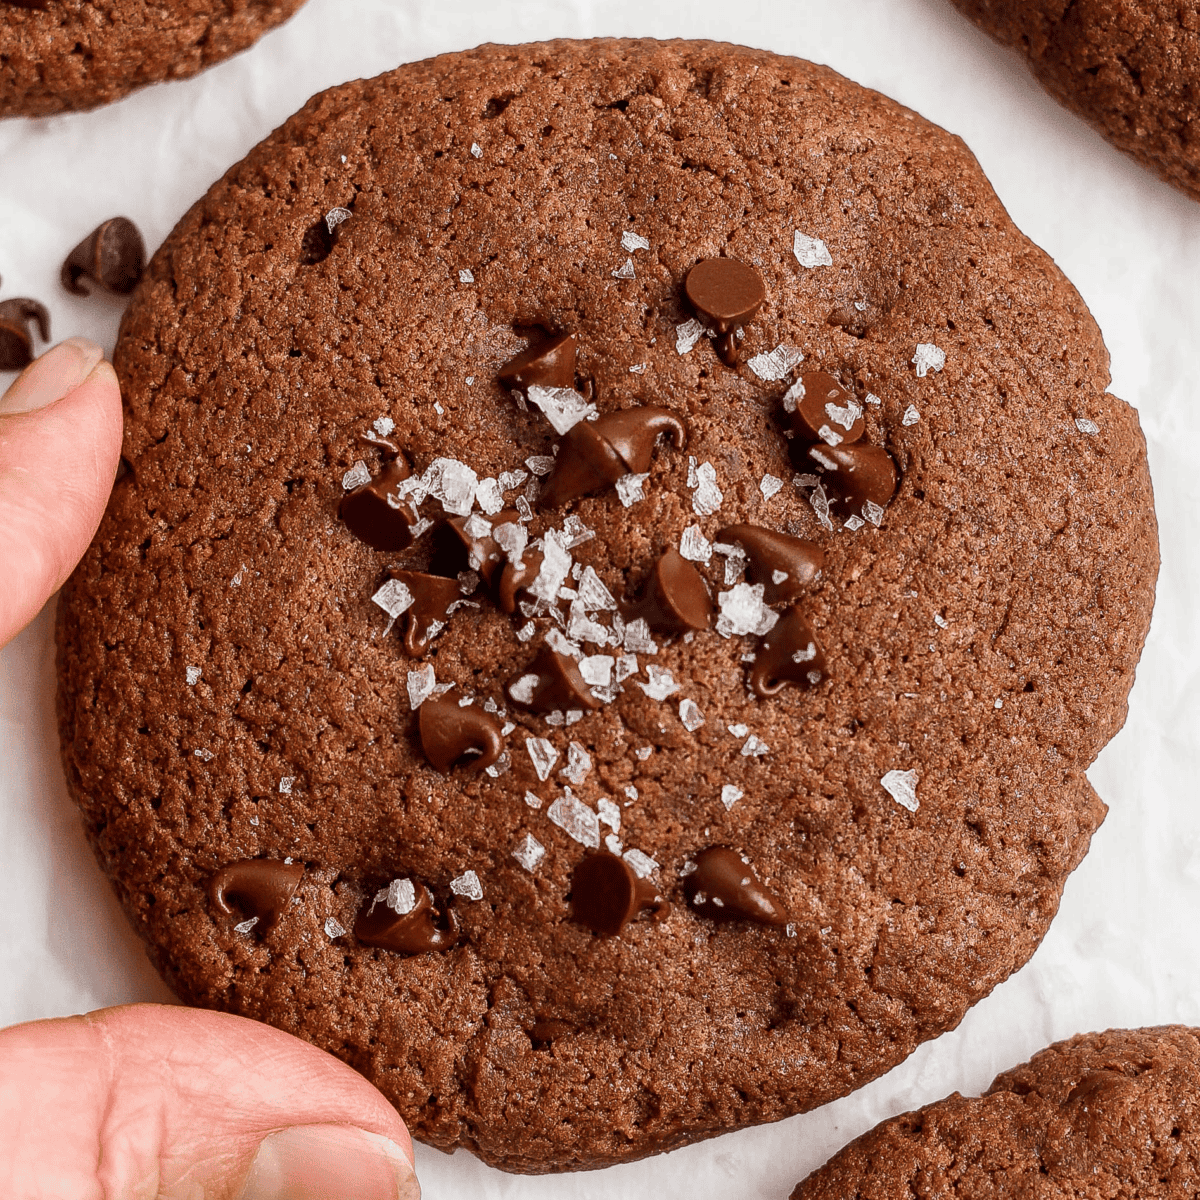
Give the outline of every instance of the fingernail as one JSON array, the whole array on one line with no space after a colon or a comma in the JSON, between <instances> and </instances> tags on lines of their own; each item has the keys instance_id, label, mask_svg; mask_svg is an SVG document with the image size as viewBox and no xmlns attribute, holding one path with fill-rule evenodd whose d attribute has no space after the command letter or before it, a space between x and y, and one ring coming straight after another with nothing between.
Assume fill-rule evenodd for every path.
<instances>
[{"instance_id":1,"label":"fingernail","mask_svg":"<svg viewBox=\"0 0 1200 1200\"><path fill-rule=\"evenodd\" d=\"M238 1200L420 1200L420 1188L411 1164L397 1145L387 1138L352 1127L328 1125L290 1127L268 1136L259 1147Z\"/></svg>"},{"instance_id":2,"label":"fingernail","mask_svg":"<svg viewBox=\"0 0 1200 1200\"><path fill-rule=\"evenodd\" d=\"M66 340L45 353L28 366L0 399L0 413L9 415L34 411L53 403L84 382L103 357L103 348L87 339L78 337Z\"/></svg>"}]
</instances>

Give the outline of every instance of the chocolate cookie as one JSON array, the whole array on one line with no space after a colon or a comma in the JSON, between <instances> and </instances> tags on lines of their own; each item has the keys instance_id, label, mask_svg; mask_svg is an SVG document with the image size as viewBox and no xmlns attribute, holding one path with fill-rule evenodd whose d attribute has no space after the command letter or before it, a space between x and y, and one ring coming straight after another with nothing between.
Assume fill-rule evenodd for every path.
<instances>
[{"instance_id":1,"label":"chocolate cookie","mask_svg":"<svg viewBox=\"0 0 1200 1200\"><path fill-rule=\"evenodd\" d=\"M794 1189L791 1200L869 1196L878 1200L925 1195L952 1197L1014 1196L1175 1198L1195 1195L1200 1185L1200 1031L1178 1025L1081 1035L1043 1050L1030 1061L999 1076L982 1098L967 1098L957 1095L889 1120L854 1141Z\"/></svg>"},{"instance_id":2,"label":"chocolate cookie","mask_svg":"<svg viewBox=\"0 0 1200 1200\"><path fill-rule=\"evenodd\" d=\"M1023 53L1039 81L1060 103L1080 115L1114 145L1169 182L1200 199L1200 6L1193 0L981 0L951 0L991 36Z\"/></svg>"},{"instance_id":3,"label":"chocolate cookie","mask_svg":"<svg viewBox=\"0 0 1200 1200\"><path fill-rule=\"evenodd\" d=\"M265 32L286 20L305 0L244 0L234 5L225 0L171 0L170 4L145 0L0 0L0 116L43 116L65 111L88 109L111 102L146 84L187 77L252 45Z\"/></svg>"},{"instance_id":4,"label":"chocolate cookie","mask_svg":"<svg viewBox=\"0 0 1200 1200\"><path fill-rule=\"evenodd\" d=\"M1120 725L1151 607L1158 552L1143 442L1133 410L1106 392L1107 353L1085 306L1051 261L1015 229L962 143L893 103L813 64L723 44L563 40L449 55L325 92L226 174L168 237L133 296L115 355L127 405L126 474L60 608L61 721L67 773L98 855L165 976L186 1000L255 1016L305 1036L357 1066L395 1102L419 1138L522 1172L598 1166L803 1110L849 1092L949 1026L1034 951L1104 811L1083 771Z\"/></svg>"}]
</instances>

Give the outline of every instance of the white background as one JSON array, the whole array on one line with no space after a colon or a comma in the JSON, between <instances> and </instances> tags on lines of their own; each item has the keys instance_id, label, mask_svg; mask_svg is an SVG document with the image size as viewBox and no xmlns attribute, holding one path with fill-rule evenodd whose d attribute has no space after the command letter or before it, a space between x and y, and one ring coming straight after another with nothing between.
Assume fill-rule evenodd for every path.
<instances>
[{"instance_id":1,"label":"white background","mask_svg":"<svg viewBox=\"0 0 1200 1200\"><path fill-rule=\"evenodd\" d=\"M1139 408L1156 489L1163 559L1155 618L1132 697L1128 724L1091 769L1090 778L1111 809L1087 859L1068 884L1059 917L1030 964L971 1012L961 1025L861 1092L809 1115L734 1134L635 1165L567 1177L506 1177L461 1152L452 1158L418 1147L418 1164L428 1200L515 1198L658 1200L665 1196L783 1200L797 1180L879 1119L957 1091L973 1093L1053 1039L1108 1026L1200 1021L1200 633L1191 617L1200 580L1200 206L1142 171L1045 96L1015 57L991 43L941 0L745 0L733 5L707 0L534 0L508 5L489 0L312 0L294 19L242 56L188 82L156 86L97 113L0 124L0 298L30 294L51 306L55 339L83 332L112 347L122 305L114 300L70 298L56 282L64 254L102 219L121 213L137 221L152 248L214 179L319 89L426 56L491 40L515 42L558 36L632 35L722 38L813 59L902 101L966 139L1020 228L1050 253L1083 295L1102 328L1112 356L1112 390ZM168 1000L90 856L65 793L55 742L52 617L49 609L0 655L0 1025L136 1000Z\"/></svg>"}]
</instances>

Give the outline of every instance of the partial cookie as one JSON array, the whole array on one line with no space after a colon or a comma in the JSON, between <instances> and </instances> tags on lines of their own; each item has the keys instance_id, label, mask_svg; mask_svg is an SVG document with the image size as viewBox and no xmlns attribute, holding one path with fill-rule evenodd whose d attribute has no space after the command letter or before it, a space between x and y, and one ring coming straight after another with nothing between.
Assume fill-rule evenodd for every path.
<instances>
[{"instance_id":1,"label":"partial cookie","mask_svg":"<svg viewBox=\"0 0 1200 1200\"><path fill-rule=\"evenodd\" d=\"M914 1195L967 1198L1032 1196L1137 1198L1141 1200L1193 1197L1200 1186L1200 1031L1178 1025L1081 1035L1043 1050L1030 1061L999 1076L983 1097L966 1099L958 1094L885 1122L853 1142L794 1189L790 1200L843 1200L847 1197L907 1200Z\"/></svg>"},{"instance_id":2,"label":"partial cookie","mask_svg":"<svg viewBox=\"0 0 1200 1200\"><path fill-rule=\"evenodd\" d=\"M449 55L325 92L224 176L169 236L132 299L115 356L127 404L126 475L60 607L61 724L68 777L100 859L169 982L188 1000L270 1020L346 1058L380 1086L424 1140L524 1172L599 1166L799 1111L848 1093L945 1029L1033 953L1104 810L1083 771L1120 725L1152 602L1158 548L1143 443L1134 411L1106 392L1108 355L1079 295L1012 224L962 143L890 101L809 63L724 44L562 41Z\"/></svg>"},{"instance_id":3,"label":"partial cookie","mask_svg":"<svg viewBox=\"0 0 1200 1200\"><path fill-rule=\"evenodd\" d=\"M0 0L0 116L44 116L60 112L87 109L111 102L146 84L188 77L252 45L260 36L292 15L305 0L242 0L234 5L225 0L173 0L168 4L146 0Z\"/></svg>"},{"instance_id":4,"label":"partial cookie","mask_svg":"<svg viewBox=\"0 0 1200 1200\"><path fill-rule=\"evenodd\" d=\"M951 0L987 33L1024 54L1038 80L1060 103L1080 115L1113 144L1168 181L1200 200L1200 4L1189 0Z\"/></svg>"}]
</instances>

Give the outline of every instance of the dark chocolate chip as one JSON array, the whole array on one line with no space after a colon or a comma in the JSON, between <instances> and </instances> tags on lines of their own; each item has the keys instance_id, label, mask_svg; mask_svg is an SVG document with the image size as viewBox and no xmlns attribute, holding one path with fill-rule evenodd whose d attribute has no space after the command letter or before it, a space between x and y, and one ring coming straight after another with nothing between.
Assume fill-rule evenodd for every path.
<instances>
[{"instance_id":1,"label":"dark chocolate chip","mask_svg":"<svg viewBox=\"0 0 1200 1200\"><path fill-rule=\"evenodd\" d=\"M690 270L685 282L685 294L699 317L714 328L718 336L715 348L722 360L729 366L736 366L737 354L734 332L736 328L749 322L766 300L766 292L760 273L754 268L736 259L714 258L701 261Z\"/></svg>"},{"instance_id":2,"label":"dark chocolate chip","mask_svg":"<svg viewBox=\"0 0 1200 1200\"><path fill-rule=\"evenodd\" d=\"M685 877L684 886L688 901L697 913L715 920L750 920L764 925L782 927L788 923L789 916L782 902L762 884L745 858L729 847L719 846L701 851L695 858L695 870Z\"/></svg>"},{"instance_id":3,"label":"dark chocolate chip","mask_svg":"<svg viewBox=\"0 0 1200 1200\"><path fill-rule=\"evenodd\" d=\"M445 911L446 928L439 927L433 895L426 885L416 880L404 879L395 881L388 889L382 889L357 919L354 929L355 937L364 944L408 955L449 950L458 940L461 928L456 914L450 907Z\"/></svg>"},{"instance_id":4,"label":"dark chocolate chip","mask_svg":"<svg viewBox=\"0 0 1200 1200\"><path fill-rule=\"evenodd\" d=\"M525 390L532 386L551 388L573 388L575 379L577 340L574 334L562 334L527 348L503 366L498 374L500 382L510 388Z\"/></svg>"},{"instance_id":5,"label":"dark chocolate chip","mask_svg":"<svg viewBox=\"0 0 1200 1200\"><path fill-rule=\"evenodd\" d=\"M462 598L457 579L397 568L388 571L388 576L404 585L413 597L413 603L404 611L405 627L403 642L405 652L411 657L419 657L425 654L432 638L449 618L448 610L451 604Z\"/></svg>"},{"instance_id":6,"label":"dark chocolate chip","mask_svg":"<svg viewBox=\"0 0 1200 1200\"><path fill-rule=\"evenodd\" d=\"M85 278L115 294L124 295L132 292L142 275L145 264L145 248L141 234L133 222L123 217L116 217L102 223L69 254L61 269L61 281L66 290L77 295L89 296L91 289L80 285L80 279Z\"/></svg>"},{"instance_id":7,"label":"dark chocolate chip","mask_svg":"<svg viewBox=\"0 0 1200 1200\"><path fill-rule=\"evenodd\" d=\"M510 615L515 612L520 595L538 577L544 557L541 551L526 548L519 563L507 562L500 574L496 590L498 605L504 613Z\"/></svg>"},{"instance_id":8,"label":"dark chocolate chip","mask_svg":"<svg viewBox=\"0 0 1200 1200\"><path fill-rule=\"evenodd\" d=\"M440 697L427 699L420 706L418 724L422 746L432 766L443 774L448 774L456 764L461 764L468 772L475 773L493 765L504 751L504 740L499 719L476 704L460 705L456 695L451 692Z\"/></svg>"},{"instance_id":9,"label":"dark chocolate chip","mask_svg":"<svg viewBox=\"0 0 1200 1200\"><path fill-rule=\"evenodd\" d=\"M655 921L663 921L669 914L671 906L649 880L640 878L623 858L607 852L600 852L585 857L576 867L572 876L571 899L573 920L604 936L617 936L631 920L644 910L651 910Z\"/></svg>"},{"instance_id":10,"label":"dark chocolate chip","mask_svg":"<svg viewBox=\"0 0 1200 1200\"><path fill-rule=\"evenodd\" d=\"M36 322L42 341L48 341L50 336L50 319L48 310L36 300L25 298L13 298L0 303L0 370L21 370L33 360L33 336L30 326Z\"/></svg>"},{"instance_id":11,"label":"dark chocolate chip","mask_svg":"<svg viewBox=\"0 0 1200 1200\"><path fill-rule=\"evenodd\" d=\"M841 519L857 515L878 525L883 510L891 500L898 484L898 474L891 456L881 447L864 443L847 446L814 445L807 449L808 466L815 462L825 470L820 479L830 498L830 511Z\"/></svg>"},{"instance_id":12,"label":"dark chocolate chip","mask_svg":"<svg viewBox=\"0 0 1200 1200\"><path fill-rule=\"evenodd\" d=\"M1095 1104L1109 1094L1122 1089L1134 1081L1122 1071L1106 1068L1102 1068L1085 1073L1067 1097L1067 1103L1079 1103L1085 1108Z\"/></svg>"},{"instance_id":13,"label":"dark chocolate chip","mask_svg":"<svg viewBox=\"0 0 1200 1200\"><path fill-rule=\"evenodd\" d=\"M826 664L823 652L797 607L793 607L784 613L778 622L764 637L758 649L750 674L750 686L756 694L763 697L775 695L789 684L806 689L816 686L826 677Z\"/></svg>"},{"instance_id":14,"label":"dark chocolate chip","mask_svg":"<svg viewBox=\"0 0 1200 1200\"><path fill-rule=\"evenodd\" d=\"M509 681L506 690L510 699L521 706L540 713L562 710L600 708L601 702L594 697L579 671L575 660L552 650L549 646L543 645L535 659L526 670L520 672Z\"/></svg>"},{"instance_id":15,"label":"dark chocolate chip","mask_svg":"<svg viewBox=\"0 0 1200 1200\"><path fill-rule=\"evenodd\" d=\"M648 470L655 445L661 435L666 435L676 450L683 450L687 443L687 428L681 419L671 411L657 406L638 406L601 415L593 426L609 443L631 473L640 474Z\"/></svg>"},{"instance_id":16,"label":"dark chocolate chip","mask_svg":"<svg viewBox=\"0 0 1200 1200\"><path fill-rule=\"evenodd\" d=\"M410 506L389 495L397 485L409 476L410 469L404 457L397 457L386 464L380 476L344 496L339 503L338 516L347 526L351 533L373 549L387 551L403 550L412 543L411 526L416 523L416 515Z\"/></svg>"},{"instance_id":17,"label":"dark chocolate chip","mask_svg":"<svg viewBox=\"0 0 1200 1200\"><path fill-rule=\"evenodd\" d=\"M764 585L764 601L769 604L785 603L795 599L819 577L824 565L824 552L818 544L763 527L743 524L725 527L716 535L720 543L738 542L746 549L748 558L747 577L750 583Z\"/></svg>"},{"instance_id":18,"label":"dark chocolate chip","mask_svg":"<svg viewBox=\"0 0 1200 1200\"><path fill-rule=\"evenodd\" d=\"M627 620L643 618L653 632L676 634L709 628L714 610L711 599L700 572L673 547L667 550L654 565L639 601L624 609Z\"/></svg>"},{"instance_id":19,"label":"dark chocolate chip","mask_svg":"<svg viewBox=\"0 0 1200 1200\"><path fill-rule=\"evenodd\" d=\"M440 526L437 536L439 547L435 560L435 568L456 576L461 570L476 570L489 587L496 582L505 562L505 554L490 532L480 537L473 537L465 528L470 517L455 517L449 519ZM488 518L492 531L504 524L519 524L520 514L515 510L504 510Z\"/></svg>"},{"instance_id":20,"label":"dark chocolate chip","mask_svg":"<svg viewBox=\"0 0 1200 1200\"><path fill-rule=\"evenodd\" d=\"M263 859L237 861L219 870L208 882L208 893L213 905L224 918L256 919L259 931L271 928L286 911L304 874L304 865Z\"/></svg>"},{"instance_id":21,"label":"dark chocolate chip","mask_svg":"<svg viewBox=\"0 0 1200 1200\"><path fill-rule=\"evenodd\" d=\"M853 394L842 388L832 376L824 372L805 373L800 380L804 392L795 402L795 409L790 415L791 428L799 442L807 444L818 442L833 446L845 445L856 442L861 438L865 427L862 407Z\"/></svg>"}]
</instances>

